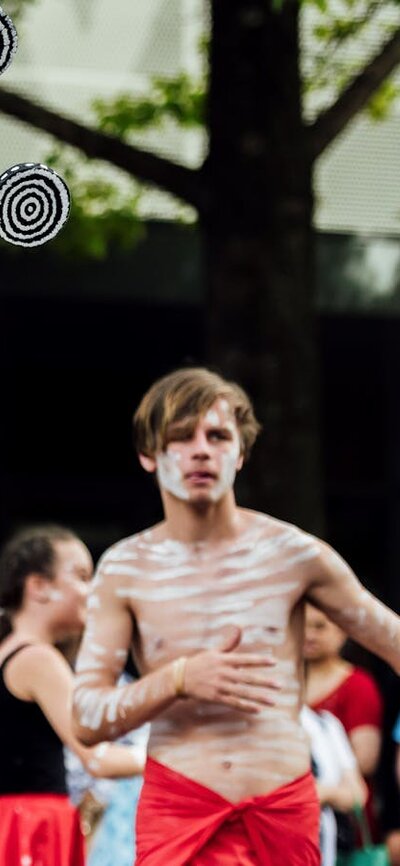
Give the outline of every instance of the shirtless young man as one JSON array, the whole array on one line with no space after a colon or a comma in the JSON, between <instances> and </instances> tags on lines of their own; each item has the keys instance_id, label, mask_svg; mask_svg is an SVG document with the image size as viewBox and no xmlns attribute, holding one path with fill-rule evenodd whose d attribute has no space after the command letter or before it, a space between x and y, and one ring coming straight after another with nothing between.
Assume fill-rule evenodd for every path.
<instances>
[{"instance_id":1,"label":"shirtless young man","mask_svg":"<svg viewBox=\"0 0 400 866\"><path fill-rule=\"evenodd\" d=\"M329 546L290 524L236 506L233 489L235 475L250 451L259 429L249 400L239 387L204 369L184 369L158 380L144 397L134 418L140 462L146 471L156 473L165 512L163 523L114 545L101 559L90 600L90 618L80 654L74 704L75 731L85 745L109 740L152 719L149 754L137 824L138 866L262 866L318 866L318 810L306 737L299 722L302 694L303 605L308 598L351 636L400 671L400 618L364 590L346 563ZM114 686L131 648L143 679L121 689Z\"/></svg>"}]
</instances>

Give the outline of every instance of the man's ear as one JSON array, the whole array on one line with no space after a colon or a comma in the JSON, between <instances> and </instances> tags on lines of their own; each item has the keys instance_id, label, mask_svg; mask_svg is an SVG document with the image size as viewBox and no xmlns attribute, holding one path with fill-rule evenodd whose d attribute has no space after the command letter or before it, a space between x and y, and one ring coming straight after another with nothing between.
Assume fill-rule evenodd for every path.
<instances>
[{"instance_id":1,"label":"man's ear","mask_svg":"<svg viewBox=\"0 0 400 866\"><path fill-rule=\"evenodd\" d=\"M242 469L244 461L244 455L242 454L240 454L237 461L236 466L236 470L239 471Z\"/></svg>"},{"instance_id":2,"label":"man's ear","mask_svg":"<svg viewBox=\"0 0 400 866\"><path fill-rule=\"evenodd\" d=\"M155 458L139 453L138 457L141 465L146 472L153 473L156 471L156 462Z\"/></svg>"}]
</instances>

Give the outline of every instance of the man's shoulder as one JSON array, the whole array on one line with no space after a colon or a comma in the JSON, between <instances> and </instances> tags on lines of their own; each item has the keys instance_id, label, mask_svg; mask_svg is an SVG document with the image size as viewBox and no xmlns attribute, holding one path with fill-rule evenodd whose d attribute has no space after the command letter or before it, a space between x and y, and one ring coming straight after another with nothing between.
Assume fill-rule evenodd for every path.
<instances>
[{"instance_id":1,"label":"man's shoulder","mask_svg":"<svg viewBox=\"0 0 400 866\"><path fill-rule=\"evenodd\" d=\"M103 567L113 563L128 563L135 560L140 559L144 556L146 545L151 536L153 527L138 532L119 540L107 548L101 557L99 563L99 567Z\"/></svg>"},{"instance_id":2,"label":"man's shoulder","mask_svg":"<svg viewBox=\"0 0 400 866\"><path fill-rule=\"evenodd\" d=\"M257 524L260 530L261 536L265 538L272 538L286 547L295 549L308 551L312 550L316 554L320 552L322 544L319 538L296 525L265 513L252 511L250 513L254 521L254 525Z\"/></svg>"}]
</instances>

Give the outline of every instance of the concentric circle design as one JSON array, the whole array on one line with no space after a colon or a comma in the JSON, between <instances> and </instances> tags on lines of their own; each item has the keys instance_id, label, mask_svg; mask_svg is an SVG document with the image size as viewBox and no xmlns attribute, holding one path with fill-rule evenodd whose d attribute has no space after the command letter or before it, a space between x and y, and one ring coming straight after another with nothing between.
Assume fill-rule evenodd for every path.
<instances>
[{"instance_id":1,"label":"concentric circle design","mask_svg":"<svg viewBox=\"0 0 400 866\"><path fill-rule=\"evenodd\" d=\"M6 70L11 63L18 46L18 38L16 30L11 19L0 6L0 75Z\"/></svg>"},{"instance_id":2,"label":"concentric circle design","mask_svg":"<svg viewBox=\"0 0 400 866\"><path fill-rule=\"evenodd\" d=\"M26 163L13 166L0 176L0 237L11 244L27 247L40 246L55 237L68 219L70 208L70 197L68 188L63 180L51 169L41 164Z\"/></svg>"}]
</instances>

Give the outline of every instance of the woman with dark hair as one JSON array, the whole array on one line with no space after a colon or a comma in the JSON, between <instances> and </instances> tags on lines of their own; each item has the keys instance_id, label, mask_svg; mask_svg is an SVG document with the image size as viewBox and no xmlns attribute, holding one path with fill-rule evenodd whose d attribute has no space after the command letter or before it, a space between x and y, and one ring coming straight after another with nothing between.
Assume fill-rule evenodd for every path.
<instances>
[{"instance_id":1,"label":"woman with dark hair","mask_svg":"<svg viewBox=\"0 0 400 866\"><path fill-rule=\"evenodd\" d=\"M0 862L12 866L83 866L84 850L78 812L67 796L63 750L64 744L73 750L93 776L131 776L143 771L135 752L124 746L103 744L93 748L82 747L72 734L70 712L73 679L71 669L56 645L70 636L80 634L85 622L87 585L92 576L92 561L88 549L73 532L57 525L28 529L15 535L5 547L0 558Z\"/></svg>"}]
</instances>

